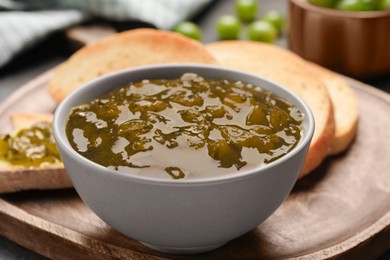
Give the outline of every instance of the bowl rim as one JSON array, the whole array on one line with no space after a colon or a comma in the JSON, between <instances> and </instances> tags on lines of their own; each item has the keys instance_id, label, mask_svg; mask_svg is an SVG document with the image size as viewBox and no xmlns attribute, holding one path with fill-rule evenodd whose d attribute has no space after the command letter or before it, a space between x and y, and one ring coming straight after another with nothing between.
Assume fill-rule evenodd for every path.
<instances>
[{"instance_id":1,"label":"bowl rim","mask_svg":"<svg viewBox=\"0 0 390 260\"><path fill-rule=\"evenodd\" d=\"M311 140L314 134L315 124L314 117L309 107L306 102L291 90L278 83L261 76L239 70L216 65L210 65L194 63L170 63L168 64L148 65L132 67L107 74L85 83L68 95L57 107L54 114L53 123L53 135L58 146L72 158L80 163L92 168L96 167L100 169L98 174L108 174L122 178L131 179L136 182L154 184L177 185L191 185L229 182L233 180L242 179L268 170L288 160L304 149L306 145L310 145ZM223 176L208 177L178 180L159 178L146 177L122 172L107 168L84 157L72 148L66 136L65 127L60 129L60 123L64 117L68 118L69 112L66 106L70 102L82 92L86 92L89 88L93 89L98 82L111 79L123 74L131 73L135 73L139 71L148 70L164 69L171 70L178 67L183 68L197 68L209 70L216 70L228 73L236 73L254 78L257 78L285 92L301 105L304 111L300 111L306 116L304 118L307 122L307 128L298 144L292 150L282 157L268 164L257 167L244 171L239 174L231 174ZM116 86L109 89L112 90L121 86ZM94 175L97 171L92 171Z\"/></svg>"},{"instance_id":2,"label":"bowl rim","mask_svg":"<svg viewBox=\"0 0 390 260\"><path fill-rule=\"evenodd\" d=\"M385 10L363 11L348 11L340 10L332 8L318 6L310 3L309 4L308 0L289 0L289 2L294 4L298 6L307 11L310 11L315 13L320 14L336 17L344 18L359 19L369 19L385 17L390 17L390 10Z\"/></svg>"}]
</instances>

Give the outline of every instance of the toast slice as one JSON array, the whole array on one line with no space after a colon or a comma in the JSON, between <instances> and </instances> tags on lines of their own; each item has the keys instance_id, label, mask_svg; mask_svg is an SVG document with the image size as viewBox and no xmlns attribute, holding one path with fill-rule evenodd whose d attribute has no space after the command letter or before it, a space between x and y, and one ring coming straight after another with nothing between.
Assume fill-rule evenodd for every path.
<instances>
[{"instance_id":1,"label":"toast slice","mask_svg":"<svg viewBox=\"0 0 390 260\"><path fill-rule=\"evenodd\" d=\"M333 72L316 64L308 62L310 68L324 83L327 88L334 107L335 127L335 137L330 150L329 154L334 155L338 154L346 150L352 142L357 133L357 129L359 114L358 101L356 93L353 90L340 76Z\"/></svg>"},{"instance_id":2,"label":"toast slice","mask_svg":"<svg viewBox=\"0 0 390 260\"><path fill-rule=\"evenodd\" d=\"M130 67L153 64L186 62L189 63L196 63L217 64L216 60L206 49L202 44L177 33L152 29L136 29L125 32L118 33L98 41L85 46L74 54L65 62L58 67L48 85L49 92L54 98L59 103L71 92L88 81L98 77L112 72Z\"/></svg>"},{"instance_id":3,"label":"toast slice","mask_svg":"<svg viewBox=\"0 0 390 260\"><path fill-rule=\"evenodd\" d=\"M71 182L66 173L62 163L44 166L40 168L27 168L11 164L5 161L0 161L0 193L4 193L15 192L23 190L38 189L54 189L69 188L73 187ZM49 114L28 114L16 113L10 116L15 130L16 129L20 129L27 128L38 122L46 121L51 123L53 115Z\"/></svg>"},{"instance_id":4,"label":"toast slice","mask_svg":"<svg viewBox=\"0 0 390 260\"><path fill-rule=\"evenodd\" d=\"M307 63L302 59L296 55L288 51L274 45L255 42L233 41L221 41L207 45L207 49L213 54L222 65L263 76L281 84L289 88L306 101L313 113L315 120L315 130L308 154L301 172L299 178L304 176L321 164L324 159L329 153L334 138L335 126L332 104L325 86L311 73L307 69Z\"/></svg>"},{"instance_id":5,"label":"toast slice","mask_svg":"<svg viewBox=\"0 0 390 260\"><path fill-rule=\"evenodd\" d=\"M11 122L14 129L19 129L31 127L34 124L38 122L44 121L45 122L52 122L53 118L53 114L40 114L20 113L14 113L10 115Z\"/></svg>"}]
</instances>

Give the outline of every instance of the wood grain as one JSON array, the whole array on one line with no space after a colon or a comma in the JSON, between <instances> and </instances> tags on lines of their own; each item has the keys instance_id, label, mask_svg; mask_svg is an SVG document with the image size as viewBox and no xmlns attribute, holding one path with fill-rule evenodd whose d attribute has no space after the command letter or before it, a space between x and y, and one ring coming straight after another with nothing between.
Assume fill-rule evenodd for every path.
<instances>
[{"instance_id":1,"label":"wood grain","mask_svg":"<svg viewBox=\"0 0 390 260\"><path fill-rule=\"evenodd\" d=\"M246 259L319 259L334 258L373 259L390 248L390 150L389 146L390 134L390 95L354 80L346 79L358 94L361 114L357 137L348 151L338 156L329 158L314 172L297 183L290 195L278 210L266 221L250 232L230 242L221 248L205 254L185 257L165 254L154 251L112 229L95 215L80 199L74 189L51 191L30 191L4 195L0 196L0 234L44 256L57 259L227 259L235 258ZM6 100L0 108L0 132L6 132L12 127L8 116L14 112L34 112L45 113L54 111L55 103L46 90L46 84L52 73L48 72L21 88Z\"/></svg>"}]
</instances>

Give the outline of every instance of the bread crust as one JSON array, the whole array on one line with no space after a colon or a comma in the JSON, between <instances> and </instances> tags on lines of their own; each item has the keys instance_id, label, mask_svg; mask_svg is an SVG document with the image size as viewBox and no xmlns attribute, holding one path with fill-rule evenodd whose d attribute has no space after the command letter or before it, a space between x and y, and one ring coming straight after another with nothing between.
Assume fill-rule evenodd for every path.
<instances>
[{"instance_id":1,"label":"bread crust","mask_svg":"<svg viewBox=\"0 0 390 260\"><path fill-rule=\"evenodd\" d=\"M26 169L18 167L13 166L5 162L0 162L0 193L7 193L20 191L24 190L39 189L56 189L69 188L73 187L72 183L69 178L62 164L57 165L53 165L48 167L37 169Z\"/></svg>"},{"instance_id":2,"label":"bread crust","mask_svg":"<svg viewBox=\"0 0 390 260\"><path fill-rule=\"evenodd\" d=\"M299 177L300 178L306 175L321 164L321 163L328 154L334 139L335 125L332 104L327 90L323 83L319 80L307 70L307 64L303 59L288 51L274 45L255 42L231 41L222 41L209 44L207 48L217 59L222 65L233 68L238 69L266 77L287 87L292 90L302 98L308 104L312 111L315 119L315 132L309 149L308 154Z\"/></svg>"},{"instance_id":3,"label":"bread crust","mask_svg":"<svg viewBox=\"0 0 390 260\"><path fill-rule=\"evenodd\" d=\"M47 113L49 114L43 114L23 113L14 113L10 115L10 118L14 129L27 128L33 125L34 123L42 121L48 122L52 122L53 118L53 114Z\"/></svg>"},{"instance_id":4,"label":"bread crust","mask_svg":"<svg viewBox=\"0 0 390 260\"><path fill-rule=\"evenodd\" d=\"M201 43L173 32L150 29L135 29L113 35L104 39L88 45L78 51L56 69L53 76L48 85L49 92L54 98L59 103L71 92L88 81L98 77L112 72L130 67L153 64L172 63L182 62L191 63L217 64L216 60L206 49Z\"/></svg>"},{"instance_id":5,"label":"bread crust","mask_svg":"<svg viewBox=\"0 0 390 260\"><path fill-rule=\"evenodd\" d=\"M337 74L314 63L308 62L309 68L311 70L322 80L327 88L334 107L335 127L335 137L328 155L335 155L343 152L349 147L356 135L359 116L358 99L356 94L350 86Z\"/></svg>"}]
</instances>

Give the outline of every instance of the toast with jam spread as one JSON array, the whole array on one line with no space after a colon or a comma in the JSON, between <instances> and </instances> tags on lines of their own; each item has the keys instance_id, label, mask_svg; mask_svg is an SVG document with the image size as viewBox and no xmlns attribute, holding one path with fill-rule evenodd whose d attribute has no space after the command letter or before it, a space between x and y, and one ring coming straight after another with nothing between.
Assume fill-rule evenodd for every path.
<instances>
[{"instance_id":1,"label":"toast with jam spread","mask_svg":"<svg viewBox=\"0 0 390 260\"><path fill-rule=\"evenodd\" d=\"M11 115L11 119L15 130L11 133L1 135L0 142L0 193L16 192L17 191L35 189L57 189L73 187L71 182L67 175L62 163L51 132L51 128L52 114L28 114L16 113Z\"/></svg>"}]
</instances>

